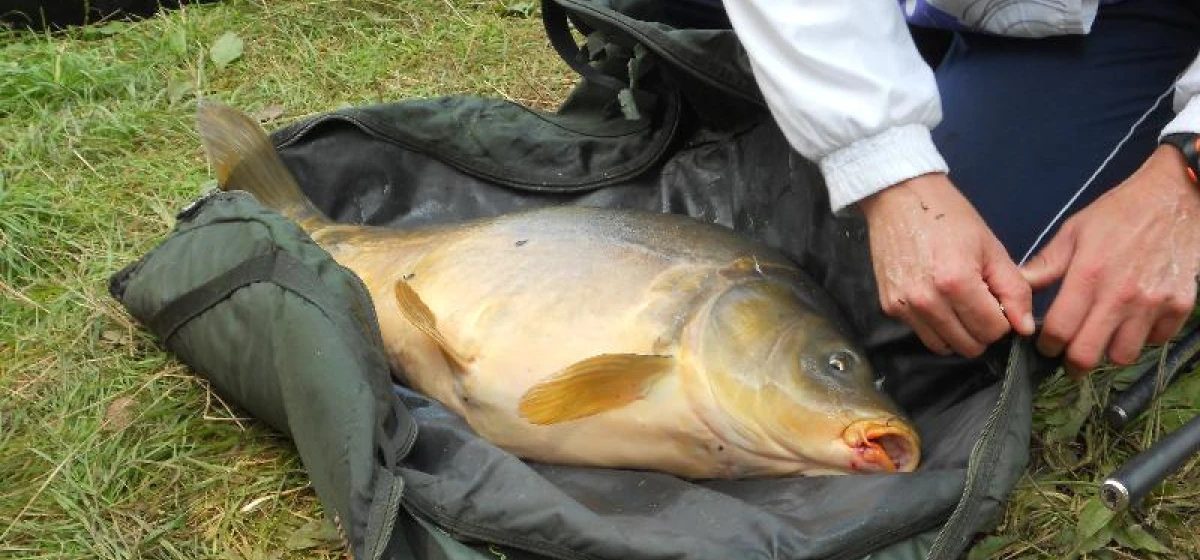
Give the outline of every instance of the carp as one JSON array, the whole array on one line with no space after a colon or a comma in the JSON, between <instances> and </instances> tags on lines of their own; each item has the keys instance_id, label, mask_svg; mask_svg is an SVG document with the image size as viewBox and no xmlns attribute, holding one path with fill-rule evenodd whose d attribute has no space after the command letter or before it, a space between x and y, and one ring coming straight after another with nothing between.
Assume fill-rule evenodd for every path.
<instances>
[{"instance_id":1,"label":"carp","mask_svg":"<svg viewBox=\"0 0 1200 560\"><path fill-rule=\"evenodd\" d=\"M334 223L307 199L259 124L234 108L204 99L197 109L197 128L221 189L249 191L262 204L293 220L340 264L355 273L368 288L395 380L445 405L483 438L524 460L567 465L660 471L691 479L733 478L914 471L920 462L920 440L914 427L875 383L875 373L826 294L787 257L721 226L681 215L565 205L412 229Z\"/></svg>"}]
</instances>

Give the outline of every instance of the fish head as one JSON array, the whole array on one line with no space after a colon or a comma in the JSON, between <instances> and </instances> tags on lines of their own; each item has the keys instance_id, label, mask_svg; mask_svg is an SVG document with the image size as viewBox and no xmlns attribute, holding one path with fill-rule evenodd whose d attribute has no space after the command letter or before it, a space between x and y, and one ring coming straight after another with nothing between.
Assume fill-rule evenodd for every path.
<instances>
[{"instance_id":1,"label":"fish head","mask_svg":"<svg viewBox=\"0 0 1200 560\"><path fill-rule=\"evenodd\" d=\"M920 441L916 431L892 400L877 387L875 372L863 351L841 327L827 301L813 301L818 294L798 284L763 277L735 284L716 296L701 321L696 365L717 406L707 418L716 438L723 439L748 456L758 458L754 469L779 474L843 474L869 472L911 472L919 463Z\"/></svg>"}]
</instances>

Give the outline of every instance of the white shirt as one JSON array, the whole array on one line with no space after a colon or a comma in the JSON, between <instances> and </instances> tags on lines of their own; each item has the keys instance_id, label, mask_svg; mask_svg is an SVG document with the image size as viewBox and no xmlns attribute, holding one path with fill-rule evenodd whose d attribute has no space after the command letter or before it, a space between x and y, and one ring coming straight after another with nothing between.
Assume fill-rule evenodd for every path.
<instances>
[{"instance_id":1,"label":"white shirt","mask_svg":"<svg viewBox=\"0 0 1200 560\"><path fill-rule=\"evenodd\" d=\"M933 72L916 51L898 0L725 0L726 12L750 60L754 75L772 114L792 147L805 157L818 163L826 180L832 211L839 212L865 197L904 180L928 173L948 171L947 164L932 142L930 130L942 120L940 101ZM1177 82L1173 106L1178 115L1161 132L1200 131L1200 58L1196 59ZM1090 15L1080 33L1089 30L1095 7Z\"/></svg>"}]
</instances>

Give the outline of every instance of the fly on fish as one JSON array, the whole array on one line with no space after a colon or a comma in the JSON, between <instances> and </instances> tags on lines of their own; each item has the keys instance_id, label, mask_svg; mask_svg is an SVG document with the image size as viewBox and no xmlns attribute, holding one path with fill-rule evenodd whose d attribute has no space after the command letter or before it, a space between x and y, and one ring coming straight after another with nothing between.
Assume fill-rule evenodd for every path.
<instances>
[{"instance_id":1,"label":"fly on fish","mask_svg":"<svg viewBox=\"0 0 1200 560\"><path fill-rule=\"evenodd\" d=\"M875 385L875 374L824 293L783 255L719 226L678 215L569 206L521 212L462 223L409 230L333 223L304 196L260 125L239 111L205 100L198 108L198 129L222 189L249 191L263 204L292 219L341 264L359 275L369 290L396 380L438 401L463 418L481 437L522 458L549 463L662 471L689 478L730 478L914 471L920 461L920 442L914 427Z\"/></svg>"}]
</instances>

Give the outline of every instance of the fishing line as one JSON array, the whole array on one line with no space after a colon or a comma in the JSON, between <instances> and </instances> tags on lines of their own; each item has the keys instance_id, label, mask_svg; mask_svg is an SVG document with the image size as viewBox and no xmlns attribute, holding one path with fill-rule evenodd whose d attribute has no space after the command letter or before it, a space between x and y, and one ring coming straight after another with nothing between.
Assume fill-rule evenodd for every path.
<instances>
[{"instance_id":1,"label":"fishing line","mask_svg":"<svg viewBox=\"0 0 1200 560\"><path fill-rule=\"evenodd\" d=\"M1132 136L1139 127L1175 89L1175 81L1171 86L1157 98L1150 108L1141 115L1133 124L1124 136L1093 173L1060 210L1041 232L1027 251L1017 264L1020 266L1025 264L1048 234L1058 223L1074 203L1091 185L1098 176L1106 167Z\"/></svg>"}]
</instances>

